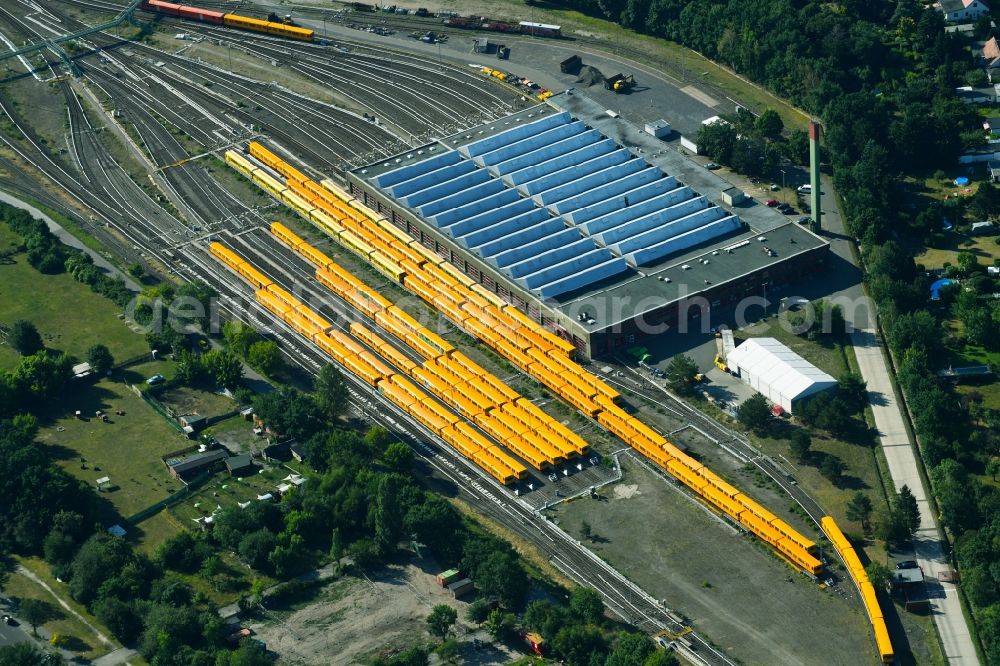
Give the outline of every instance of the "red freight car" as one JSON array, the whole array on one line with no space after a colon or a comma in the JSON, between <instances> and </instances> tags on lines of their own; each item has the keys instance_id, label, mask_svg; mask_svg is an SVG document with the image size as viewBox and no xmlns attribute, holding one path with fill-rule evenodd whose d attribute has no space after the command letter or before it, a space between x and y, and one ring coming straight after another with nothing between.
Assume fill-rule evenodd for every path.
<instances>
[{"instance_id":1,"label":"red freight car","mask_svg":"<svg viewBox=\"0 0 1000 666\"><path fill-rule=\"evenodd\" d=\"M147 0L142 4L142 8L168 15L191 20L214 24L222 25L223 21L224 13L209 10L196 7L188 6L165 2L161 0Z\"/></svg>"}]
</instances>

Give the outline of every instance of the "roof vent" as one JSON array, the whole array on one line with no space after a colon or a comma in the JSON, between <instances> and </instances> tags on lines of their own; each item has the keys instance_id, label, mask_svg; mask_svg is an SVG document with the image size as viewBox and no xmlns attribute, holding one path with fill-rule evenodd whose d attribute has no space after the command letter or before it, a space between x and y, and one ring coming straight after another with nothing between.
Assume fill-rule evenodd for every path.
<instances>
[{"instance_id":1,"label":"roof vent","mask_svg":"<svg viewBox=\"0 0 1000 666\"><path fill-rule=\"evenodd\" d=\"M362 169L360 173L363 174L361 175L367 174L367 169Z\"/></svg>"},{"instance_id":2,"label":"roof vent","mask_svg":"<svg viewBox=\"0 0 1000 666\"><path fill-rule=\"evenodd\" d=\"M406 155L407 160L408 159L412 159L414 155L412 154L414 153L410 153Z\"/></svg>"},{"instance_id":3,"label":"roof vent","mask_svg":"<svg viewBox=\"0 0 1000 666\"><path fill-rule=\"evenodd\" d=\"M423 155L424 151L422 150L418 150L416 154L419 155Z\"/></svg>"},{"instance_id":4,"label":"roof vent","mask_svg":"<svg viewBox=\"0 0 1000 666\"><path fill-rule=\"evenodd\" d=\"M762 235L763 236L758 236L757 239L758 242L764 242L766 241L766 237Z\"/></svg>"},{"instance_id":5,"label":"roof vent","mask_svg":"<svg viewBox=\"0 0 1000 666\"><path fill-rule=\"evenodd\" d=\"M671 278L667 277L663 277L665 278L662 278L665 283L669 283L671 282Z\"/></svg>"},{"instance_id":6,"label":"roof vent","mask_svg":"<svg viewBox=\"0 0 1000 666\"><path fill-rule=\"evenodd\" d=\"M392 164L389 162L387 162L382 165L384 167L388 167Z\"/></svg>"},{"instance_id":7,"label":"roof vent","mask_svg":"<svg viewBox=\"0 0 1000 666\"><path fill-rule=\"evenodd\" d=\"M402 162L402 159L398 158L396 160L395 158L395 163L398 164Z\"/></svg>"},{"instance_id":8,"label":"roof vent","mask_svg":"<svg viewBox=\"0 0 1000 666\"><path fill-rule=\"evenodd\" d=\"M713 256L718 256L719 252L718 250L714 250L712 253Z\"/></svg>"},{"instance_id":9,"label":"roof vent","mask_svg":"<svg viewBox=\"0 0 1000 666\"><path fill-rule=\"evenodd\" d=\"M709 260L707 259L702 259L700 263L704 264L702 265L707 265L709 264Z\"/></svg>"},{"instance_id":10,"label":"roof vent","mask_svg":"<svg viewBox=\"0 0 1000 666\"><path fill-rule=\"evenodd\" d=\"M690 270L691 266L687 264L685 264L681 266L682 270Z\"/></svg>"}]
</instances>

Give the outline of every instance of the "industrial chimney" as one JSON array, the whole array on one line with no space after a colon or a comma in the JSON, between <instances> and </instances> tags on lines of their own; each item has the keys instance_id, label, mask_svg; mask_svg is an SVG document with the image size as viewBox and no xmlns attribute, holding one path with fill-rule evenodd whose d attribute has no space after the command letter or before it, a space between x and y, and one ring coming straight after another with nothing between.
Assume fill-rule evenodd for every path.
<instances>
[{"instance_id":1,"label":"industrial chimney","mask_svg":"<svg viewBox=\"0 0 1000 666\"><path fill-rule=\"evenodd\" d=\"M820 139L821 127L818 121L811 120L809 125L810 155L811 215L817 229L821 228L821 194L820 171Z\"/></svg>"}]
</instances>

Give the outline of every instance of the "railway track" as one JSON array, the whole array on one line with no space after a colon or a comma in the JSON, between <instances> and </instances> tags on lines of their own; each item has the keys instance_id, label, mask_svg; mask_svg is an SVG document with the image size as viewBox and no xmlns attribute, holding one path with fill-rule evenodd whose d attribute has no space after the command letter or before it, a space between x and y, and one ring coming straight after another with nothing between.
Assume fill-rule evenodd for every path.
<instances>
[{"instance_id":1,"label":"railway track","mask_svg":"<svg viewBox=\"0 0 1000 666\"><path fill-rule=\"evenodd\" d=\"M220 294L220 308L234 318L274 332L291 361L309 372L316 372L328 360L293 331L258 306L247 288L240 284L207 253L202 240L187 238L177 245L172 237L186 235L188 228L164 212L107 153L69 82L58 82L66 97L74 147L82 174L75 177L48 155L26 124L0 100L0 109L27 138L28 147L15 146L7 137L0 138L28 162L73 195L83 205L92 209L100 220L112 226L132 245L132 250L154 255L173 242L181 259L170 268L184 279L205 281ZM614 613L650 633L683 630L683 620L621 575L572 538L454 454L416 422L357 380L349 380L354 411L382 425L413 446L432 475L452 482L468 504L536 546L551 563L570 578L597 590ZM179 143L171 143L159 117L163 116L162 86L142 90L153 71L143 65L114 61L113 66L124 70L121 78L108 71L95 72L90 79L112 98L135 97L123 106L152 161L158 163L181 155ZM248 223L241 229L222 230L223 235L242 230L239 242L259 255L275 257L269 263L284 279L294 281L304 276L304 268L289 265L288 256L275 251L276 244L245 228L265 222L258 212L243 208ZM215 212L242 210L220 196L205 190L208 180L172 181L180 194L185 187L207 207L215 206ZM699 664L733 664L696 633L686 637L695 648L688 656Z\"/></svg>"}]
</instances>

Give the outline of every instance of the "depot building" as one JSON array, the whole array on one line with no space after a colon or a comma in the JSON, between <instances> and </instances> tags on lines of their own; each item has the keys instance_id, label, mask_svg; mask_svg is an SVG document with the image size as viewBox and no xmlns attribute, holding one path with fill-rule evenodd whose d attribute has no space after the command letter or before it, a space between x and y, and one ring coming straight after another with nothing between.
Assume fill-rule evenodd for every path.
<instances>
[{"instance_id":1,"label":"depot building","mask_svg":"<svg viewBox=\"0 0 1000 666\"><path fill-rule=\"evenodd\" d=\"M596 102L569 90L531 108L348 172L350 192L485 287L575 345L582 357L599 357L649 336L701 328L713 311L731 312L745 297L777 295L785 286L812 277L826 266L829 244L774 210L741 195L732 185L656 138L601 108Z\"/></svg>"}]
</instances>

